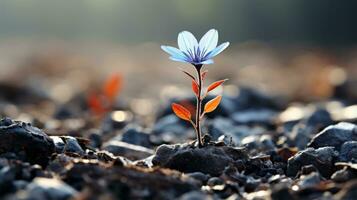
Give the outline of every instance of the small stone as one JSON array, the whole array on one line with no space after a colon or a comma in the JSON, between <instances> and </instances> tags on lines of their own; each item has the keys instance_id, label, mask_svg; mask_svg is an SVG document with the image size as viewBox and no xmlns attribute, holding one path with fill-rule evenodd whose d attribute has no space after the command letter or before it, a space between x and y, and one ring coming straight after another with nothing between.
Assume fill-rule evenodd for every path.
<instances>
[{"instance_id":1,"label":"small stone","mask_svg":"<svg viewBox=\"0 0 357 200\"><path fill-rule=\"evenodd\" d=\"M246 124L250 125L253 124L270 125L272 124L277 116L277 113L274 111L266 109L262 109L264 110L249 110L237 112L235 113L231 116L233 121L239 124Z\"/></svg>"},{"instance_id":2,"label":"small stone","mask_svg":"<svg viewBox=\"0 0 357 200\"><path fill-rule=\"evenodd\" d=\"M329 112L325 109L321 108L317 108L312 114L305 119L303 123L310 127L316 127L318 128L325 127L332 124L333 122L333 121Z\"/></svg>"},{"instance_id":3,"label":"small stone","mask_svg":"<svg viewBox=\"0 0 357 200\"><path fill-rule=\"evenodd\" d=\"M55 147L55 148L56 153L60 153L59 154L64 152L65 145L66 145L62 138L58 136L51 136L49 137L53 140Z\"/></svg>"},{"instance_id":4,"label":"small stone","mask_svg":"<svg viewBox=\"0 0 357 200\"><path fill-rule=\"evenodd\" d=\"M307 175L303 175L297 183L300 189L310 188L315 186L319 184L322 180L322 179L319 174L320 173L314 172L311 173Z\"/></svg>"},{"instance_id":5,"label":"small stone","mask_svg":"<svg viewBox=\"0 0 357 200\"><path fill-rule=\"evenodd\" d=\"M83 155L84 154L84 150L82 148L79 144L76 138L69 136L62 136L64 137L61 137L65 139L65 143L64 152L76 153L80 155Z\"/></svg>"},{"instance_id":6,"label":"small stone","mask_svg":"<svg viewBox=\"0 0 357 200\"><path fill-rule=\"evenodd\" d=\"M182 195L179 199L180 200L204 200L202 199L207 200L212 200L216 199L211 196L200 191L191 191L193 192L189 192Z\"/></svg>"},{"instance_id":7,"label":"small stone","mask_svg":"<svg viewBox=\"0 0 357 200\"><path fill-rule=\"evenodd\" d=\"M77 191L70 186L63 182L57 179L41 178L36 178L29 184L28 184L25 190L20 190L16 195L17 199L31 199L38 200L42 199L55 200L64 200L69 199L77 194Z\"/></svg>"},{"instance_id":8,"label":"small stone","mask_svg":"<svg viewBox=\"0 0 357 200\"><path fill-rule=\"evenodd\" d=\"M192 173L187 173L186 175L197 180L201 181L202 183L206 183L210 177L210 176L205 174L201 172L194 172Z\"/></svg>"},{"instance_id":9,"label":"small stone","mask_svg":"<svg viewBox=\"0 0 357 200\"><path fill-rule=\"evenodd\" d=\"M346 167L342 169L335 172L331 177L332 180L338 183L341 183L346 182L350 180L355 179L357 178L357 170L355 169L353 169Z\"/></svg>"},{"instance_id":10,"label":"small stone","mask_svg":"<svg viewBox=\"0 0 357 200\"><path fill-rule=\"evenodd\" d=\"M253 130L247 126L243 125L235 125L233 121L228 118L218 117L211 120L207 120L208 129L208 133L212 136L214 140L216 140L223 135L227 137L224 138L228 139L231 138L233 143L236 144L240 144L242 139L247 136L254 134L255 134L254 130Z\"/></svg>"},{"instance_id":11,"label":"small stone","mask_svg":"<svg viewBox=\"0 0 357 200\"><path fill-rule=\"evenodd\" d=\"M189 133L192 132L193 134L193 128L190 132L190 124L188 123L186 124L176 116L172 114L166 116L159 119L155 124L152 131L153 135L149 138L156 143L160 144L165 143L171 143L180 141L185 140L190 137Z\"/></svg>"},{"instance_id":12,"label":"small stone","mask_svg":"<svg viewBox=\"0 0 357 200\"><path fill-rule=\"evenodd\" d=\"M224 183L224 182L221 178L215 177L210 178L207 182L207 185L212 187L216 185L223 185Z\"/></svg>"},{"instance_id":13,"label":"small stone","mask_svg":"<svg viewBox=\"0 0 357 200\"><path fill-rule=\"evenodd\" d=\"M282 105L283 103L278 101L278 99L275 99L255 89L247 87L239 87L238 95L233 99L233 102L235 102L236 108L235 110L239 110L239 111L253 108L257 109L268 108L276 110L278 110L285 106L286 105Z\"/></svg>"},{"instance_id":14,"label":"small stone","mask_svg":"<svg viewBox=\"0 0 357 200\"><path fill-rule=\"evenodd\" d=\"M336 148L336 150L339 150L344 143L348 141L357 141L357 126L353 124L344 122L342 122L335 125L333 125L329 126L322 131L316 135L312 139L308 145L308 147L318 148L321 147L332 146Z\"/></svg>"},{"instance_id":15,"label":"small stone","mask_svg":"<svg viewBox=\"0 0 357 200\"><path fill-rule=\"evenodd\" d=\"M137 125L130 124L124 128L122 135L120 135L120 140L124 142L128 143L145 147L149 148L153 147L152 146L150 142L150 136L148 132L146 131L141 127Z\"/></svg>"},{"instance_id":16,"label":"small stone","mask_svg":"<svg viewBox=\"0 0 357 200\"><path fill-rule=\"evenodd\" d=\"M100 130L92 129L91 131L90 129L90 133L88 137L88 138L90 142L89 141L89 146L93 148L100 148L102 144L102 134Z\"/></svg>"},{"instance_id":17,"label":"small stone","mask_svg":"<svg viewBox=\"0 0 357 200\"><path fill-rule=\"evenodd\" d=\"M348 162L357 163L357 141L347 141L349 142L345 142L341 147L339 159L340 162Z\"/></svg>"},{"instance_id":18,"label":"small stone","mask_svg":"<svg viewBox=\"0 0 357 200\"><path fill-rule=\"evenodd\" d=\"M343 200L351 200L356 199L357 193L357 180L352 180L345 184L345 186L339 192L334 195L334 199Z\"/></svg>"},{"instance_id":19,"label":"small stone","mask_svg":"<svg viewBox=\"0 0 357 200\"><path fill-rule=\"evenodd\" d=\"M335 151L334 147L323 147L318 149L308 148L302 151L300 151L288 160L287 173L290 176L294 176L300 171L303 166L308 165L312 165L316 167L323 176L328 178L333 173L334 165L334 161L337 157L339 153Z\"/></svg>"}]
</instances>

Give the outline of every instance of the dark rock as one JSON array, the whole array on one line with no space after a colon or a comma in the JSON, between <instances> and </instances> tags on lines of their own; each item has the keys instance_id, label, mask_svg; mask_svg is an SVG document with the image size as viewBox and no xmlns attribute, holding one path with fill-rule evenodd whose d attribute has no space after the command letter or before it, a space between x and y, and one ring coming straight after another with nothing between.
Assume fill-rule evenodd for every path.
<instances>
[{"instance_id":1,"label":"dark rock","mask_svg":"<svg viewBox=\"0 0 357 200\"><path fill-rule=\"evenodd\" d=\"M261 182L259 179L255 179L251 176L247 176L247 179L244 186L245 191L249 193L255 191L257 187L258 187Z\"/></svg>"},{"instance_id":2,"label":"dark rock","mask_svg":"<svg viewBox=\"0 0 357 200\"><path fill-rule=\"evenodd\" d=\"M239 94L232 100L234 101L236 106L235 110L239 110L237 111L250 109L252 108L257 109L269 108L270 109L279 110L285 107L284 103L273 98L254 89L246 87L240 87L239 90Z\"/></svg>"},{"instance_id":3,"label":"dark rock","mask_svg":"<svg viewBox=\"0 0 357 200\"><path fill-rule=\"evenodd\" d=\"M298 149L302 150L306 148L307 145L311 140L313 136L312 137L313 129L312 131L311 127L307 127L303 124L300 123L293 127L293 128L290 134L289 132L289 138L291 139L292 143L292 145L298 147Z\"/></svg>"},{"instance_id":4,"label":"dark rock","mask_svg":"<svg viewBox=\"0 0 357 200\"><path fill-rule=\"evenodd\" d=\"M323 176L328 178L333 173L334 169L334 162L338 155L338 152L335 151L334 147L323 147L318 149L308 148L302 151L300 151L288 160L287 173L290 176L295 176L303 166L308 165L312 165L316 167Z\"/></svg>"},{"instance_id":5,"label":"dark rock","mask_svg":"<svg viewBox=\"0 0 357 200\"><path fill-rule=\"evenodd\" d=\"M308 145L308 147L318 148L321 147L332 146L336 148L338 150L341 148L342 144L348 141L357 141L357 126L353 124L349 123L342 122L335 125L333 125L329 126L315 136Z\"/></svg>"},{"instance_id":6,"label":"dark rock","mask_svg":"<svg viewBox=\"0 0 357 200\"><path fill-rule=\"evenodd\" d=\"M178 170L182 172L188 173L193 172L200 172L214 176L219 176L229 164L233 164L238 160L243 160L243 161L247 159L247 155L244 149L240 148L236 148L225 146L218 147L211 145L200 148L195 147L191 144L184 143L186 144L166 145L162 145L158 147L154 156L152 162L154 166L159 166Z\"/></svg>"},{"instance_id":7,"label":"dark rock","mask_svg":"<svg viewBox=\"0 0 357 200\"><path fill-rule=\"evenodd\" d=\"M205 174L201 172L194 172L192 173L187 173L186 175L197 180L201 181L202 183L206 183L210 177L210 176Z\"/></svg>"},{"instance_id":8,"label":"dark rock","mask_svg":"<svg viewBox=\"0 0 357 200\"><path fill-rule=\"evenodd\" d=\"M104 134L112 132L116 130L119 130L126 126L131 120L132 120L133 116L131 112L121 110L117 110L109 113L106 115L101 126L101 130L102 130Z\"/></svg>"},{"instance_id":9,"label":"dark rock","mask_svg":"<svg viewBox=\"0 0 357 200\"><path fill-rule=\"evenodd\" d=\"M102 144L102 135L100 131L95 129L89 131L91 132L88 138L90 141L89 146L93 148L100 148Z\"/></svg>"},{"instance_id":10,"label":"dark rock","mask_svg":"<svg viewBox=\"0 0 357 200\"><path fill-rule=\"evenodd\" d=\"M311 127L320 128L325 127L332 124L333 123L333 119L332 119L330 114L327 110L322 108L318 108L309 116L304 120L303 119L303 124L307 124L305 125Z\"/></svg>"},{"instance_id":11,"label":"dark rock","mask_svg":"<svg viewBox=\"0 0 357 200\"><path fill-rule=\"evenodd\" d=\"M124 128L122 135L120 135L121 141L132 144L149 148L153 147L152 146L150 142L150 136L148 132L146 131L141 127L137 125L130 124Z\"/></svg>"},{"instance_id":12,"label":"dark rock","mask_svg":"<svg viewBox=\"0 0 357 200\"><path fill-rule=\"evenodd\" d=\"M189 192L182 195L179 199L180 200L204 200L202 199L207 200L212 200L216 199L211 196L200 191L191 191L193 192Z\"/></svg>"},{"instance_id":13,"label":"dark rock","mask_svg":"<svg viewBox=\"0 0 357 200\"><path fill-rule=\"evenodd\" d=\"M355 179L357 178L357 170L355 169L347 168L349 167L345 167L342 169L337 171L331 176L331 180L336 181L334 182L341 183L346 182L350 180Z\"/></svg>"},{"instance_id":14,"label":"dark rock","mask_svg":"<svg viewBox=\"0 0 357 200\"><path fill-rule=\"evenodd\" d=\"M127 143L120 141L115 140L111 140L104 144L103 145L103 149L108 151L112 153L116 156L123 156L128 158L132 160L137 160L145 158L151 156L154 152L153 150L140 146Z\"/></svg>"},{"instance_id":15,"label":"dark rock","mask_svg":"<svg viewBox=\"0 0 357 200\"><path fill-rule=\"evenodd\" d=\"M207 181L207 185L209 186L222 185L224 184L224 182L221 178L217 177L213 177L211 178Z\"/></svg>"},{"instance_id":16,"label":"dark rock","mask_svg":"<svg viewBox=\"0 0 357 200\"><path fill-rule=\"evenodd\" d=\"M315 172L313 172L307 175L302 176L297 183L297 184L299 187L299 189L303 189L313 187L317 185L323 180L319 173Z\"/></svg>"},{"instance_id":17,"label":"dark rock","mask_svg":"<svg viewBox=\"0 0 357 200\"><path fill-rule=\"evenodd\" d=\"M55 147L55 148L56 153L60 153L59 154L64 152L65 145L66 145L62 138L58 136L51 136L49 137L53 140Z\"/></svg>"},{"instance_id":18,"label":"dark rock","mask_svg":"<svg viewBox=\"0 0 357 200\"><path fill-rule=\"evenodd\" d=\"M336 171L331 177L331 181L332 180L338 183L343 183L357 178L357 164L355 164L348 162L337 162L339 163L335 163L335 166L341 170Z\"/></svg>"},{"instance_id":19,"label":"dark rock","mask_svg":"<svg viewBox=\"0 0 357 200\"><path fill-rule=\"evenodd\" d=\"M185 140L190 137L194 136L193 131L195 131L189 127L191 126L187 121L187 123L182 120L181 120L176 116L172 114L171 114L159 119L155 124L153 128L153 135L149 137L154 143L158 144L167 143L171 143L180 141ZM188 135L191 131L192 135Z\"/></svg>"},{"instance_id":20,"label":"dark rock","mask_svg":"<svg viewBox=\"0 0 357 200\"><path fill-rule=\"evenodd\" d=\"M346 183L346 184L343 189L341 189L338 193L334 195L334 199L343 200L352 200L356 199L357 193L357 180L351 180L350 182Z\"/></svg>"},{"instance_id":21,"label":"dark rock","mask_svg":"<svg viewBox=\"0 0 357 200\"><path fill-rule=\"evenodd\" d=\"M231 115L232 120L236 123L239 124L255 125L254 124L266 125L268 126L273 124L277 114L276 112L268 109L259 110L255 109L251 109L253 110L246 110L237 112Z\"/></svg>"},{"instance_id":22,"label":"dark rock","mask_svg":"<svg viewBox=\"0 0 357 200\"><path fill-rule=\"evenodd\" d=\"M32 183L28 184L24 192L21 192L16 195L17 199L25 199L40 200L44 199L53 200L65 200L69 199L77 194L77 191L68 185L59 180L55 179L43 178L35 178Z\"/></svg>"},{"instance_id":23,"label":"dark rock","mask_svg":"<svg viewBox=\"0 0 357 200\"><path fill-rule=\"evenodd\" d=\"M75 153L81 155L85 154L84 153L84 150L82 148L79 144L76 138L69 136L64 136L62 137L65 141L64 153L65 152Z\"/></svg>"},{"instance_id":24,"label":"dark rock","mask_svg":"<svg viewBox=\"0 0 357 200\"><path fill-rule=\"evenodd\" d=\"M295 125L292 130L289 134L289 138L293 141L293 145L297 147L301 150L304 149L316 133L317 134L323 128L333 123L333 121L328 111L324 109L320 108L321 109L317 109L312 113L308 116L304 118L301 122Z\"/></svg>"},{"instance_id":25,"label":"dark rock","mask_svg":"<svg viewBox=\"0 0 357 200\"><path fill-rule=\"evenodd\" d=\"M228 119L230 118L217 117L217 118L211 120L207 120L208 132L212 137L215 141L216 140L223 135L226 136L226 139L230 140L231 137L233 143L236 144L240 144L242 139L247 136L254 134L253 130L247 126L239 125L235 125L232 120Z\"/></svg>"},{"instance_id":26,"label":"dark rock","mask_svg":"<svg viewBox=\"0 0 357 200\"><path fill-rule=\"evenodd\" d=\"M347 141L349 142L345 142L341 147L339 159L339 161L344 162L348 162L357 163L357 141Z\"/></svg>"},{"instance_id":27,"label":"dark rock","mask_svg":"<svg viewBox=\"0 0 357 200\"><path fill-rule=\"evenodd\" d=\"M258 151L272 151L276 149L275 145L270 135L265 134L260 136L258 135L254 135L248 136L243 139L241 143L241 145L245 146L251 153L255 153Z\"/></svg>"},{"instance_id":28,"label":"dark rock","mask_svg":"<svg viewBox=\"0 0 357 200\"><path fill-rule=\"evenodd\" d=\"M274 199L294 199L293 195L290 192L290 190L289 185L288 185L285 183L280 183L272 185L272 189L271 198Z\"/></svg>"},{"instance_id":29,"label":"dark rock","mask_svg":"<svg viewBox=\"0 0 357 200\"><path fill-rule=\"evenodd\" d=\"M13 184L17 191L18 190L22 190L26 188L26 187L29 183L28 181L20 180L15 180L13 183Z\"/></svg>"},{"instance_id":30,"label":"dark rock","mask_svg":"<svg viewBox=\"0 0 357 200\"><path fill-rule=\"evenodd\" d=\"M15 153L18 155L23 154L25 160L33 163L37 163L43 166L47 165L50 156L55 150L55 146L52 139L41 130L35 127L31 126L31 124L26 123L12 120L8 118L5 118L0 121L0 154L11 152Z\"/></svg>"}]
</instances>

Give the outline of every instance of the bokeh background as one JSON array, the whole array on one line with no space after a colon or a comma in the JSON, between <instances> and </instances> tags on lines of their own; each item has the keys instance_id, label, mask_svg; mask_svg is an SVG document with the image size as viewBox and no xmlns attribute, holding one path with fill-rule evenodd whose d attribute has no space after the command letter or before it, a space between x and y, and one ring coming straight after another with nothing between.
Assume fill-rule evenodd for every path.
<instances>
[{"instance_id":1,"label":"bokeh background","mask_svg":"<svg viewBox=\"0 0 357 200\"><path fill-rule=\"evenodd\" d=\"M209 79L226 78L230 79L227 89L231 92L240 92L234 85L249 86L275 96L280 96L288 101L320 101L336 96L335 88L349 81L356 82L357 66L357 27L354 22L357 17L355 1L310 0L290 1L282 0L266 1L252 0L248 1L234 0L179 0L102 0L51 1L39 0L2 0L0 4L0 83L6 91L2 89L3 97L10 91L21 97L22 91L15 88L29 88L36 93L48 96L56 102L65 103L78 94L100 86L107 77L114 73L121 73L123 80L123 88L119 96L119 100L144 102L148 100L157 104L167 96L188 93L190 85L185 76L179 72L178 67L190 69L187 64L172 62L160 48L162 44L176 45L177 34L183 30L188 30L200 37L211 28L219 29L220 42L231 41L231 46L216 58L214 65L207 66Z\"/></svg>"}]
</instances>

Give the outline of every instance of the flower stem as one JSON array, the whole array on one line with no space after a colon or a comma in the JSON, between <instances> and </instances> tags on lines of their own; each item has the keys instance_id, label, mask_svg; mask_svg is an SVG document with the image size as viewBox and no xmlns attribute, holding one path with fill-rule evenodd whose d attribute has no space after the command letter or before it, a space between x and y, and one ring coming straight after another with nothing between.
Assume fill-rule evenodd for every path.
<instances>
[{"instance_id":1,"label":"flower stem","mask_svg":"<svg viewBox=\"0 0 357 200\"><path fill-rule=\"evenodd\" d=\"M198 95L196 99L197 104L196 105L196 130L198 145L200 147L202 147L201 132L200 122L201 120L201 112L202 100L201 96L202 84L201 69L202 65L195 65L196 70L197 72L198 90Z\"/></svg>"}]
</instances>

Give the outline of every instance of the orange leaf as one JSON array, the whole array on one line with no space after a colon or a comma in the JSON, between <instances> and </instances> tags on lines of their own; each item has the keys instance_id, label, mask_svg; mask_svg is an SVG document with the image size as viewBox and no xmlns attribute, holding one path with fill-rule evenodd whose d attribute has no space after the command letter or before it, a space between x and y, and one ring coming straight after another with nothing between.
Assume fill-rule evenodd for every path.
<instances>
[{"instance_id":1,"label":"orange leaf","mask_svg":"<svg viewBox=\"0 0 357 200\"><path fill-rule=\"evenodd\" d=\"M102 103L100 96L95 93L93 93L89 95L88 94L87 101L88 106L92 112L98 115L100 115L106 112L106 110Z\"/></svg>"},{"instance_id":2,"label":"orange leaf","mask_svg":"<svg viewBox=\"0 0 357 200\"><path fill-rule=\"evenodd\" d=\"M191 120L191 113L184 107L179 104L175 103L172 103L172 109L175 114L180 118L184 120L189 121Z\"/></svg>"},{"instance_id":3,"label":"orange leaf","mask_svg":"<svg viewBox=\"0 0 357 200\"><path fill-rule=\"evenodd\" d=\"M208 86L207 93L213 90L222 84L229 79L223 79L225 80L220 80L213 83Z\"/></svg>"},{"instance_id":4,"label":"orange leaf","mask_svg":"<svg viewBox=\"0 0 357 200\"><path fill-rule=\"evenodd\" d=\"M196 82L197 81L192 80L192 89L196 96L199 96L199 88Z\"/></svg>"},{"instance_id":5,"label":"orange leaf","mask_svg":"<svg viewBox=\"0 0 357 200\"><path fill-rule=\"evenodd\" d=\"M183 69L180 68L181 71L194 80L195 80L195 77L188 72Z\"/></svg>"},{"instance_id":6,"label":"orange leaf","mask_svg":"<svg viewBox=\"0 0 357 200\"><path fill-rule=\"evenodd\" d=\"M216 109L220 102L222 97L220 94L219 96L218 96L206 103L204 108L204 112L207 113L214 111Z\"/></svg>"},{"instance_id":7,"label":"orange leaf","mask_svg":"<svg viewBox=\"0 0 357 200\"><path fill-rule=\"evenodd\" d=\"M206 70L202 72L201 76L202 80L205 80L206 76L207 76L208 70Z\"/></svg>"},{"instance_id":8,"label":"orange leaf","mask_svg":"<svg viewBox=\"0 0 357 200\"><path fill-rule=\"evenodd\" d=\"M118 74L113 74L112 76L107 79L103 87L103 93L110 101L114 101L114 100L118 93L122 85L122 77Z\"/></svg>"}]
</instances>

